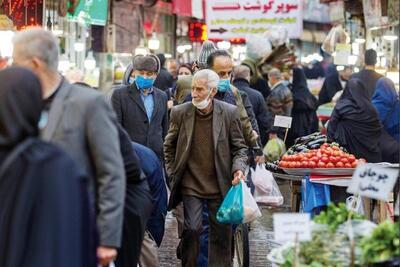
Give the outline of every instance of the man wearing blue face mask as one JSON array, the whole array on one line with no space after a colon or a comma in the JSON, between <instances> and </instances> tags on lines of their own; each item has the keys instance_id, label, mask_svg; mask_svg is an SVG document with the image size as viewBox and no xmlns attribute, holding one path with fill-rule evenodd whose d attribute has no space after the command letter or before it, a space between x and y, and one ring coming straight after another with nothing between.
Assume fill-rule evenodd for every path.
<instances>
[{"instance_id":1,"label":"man wearing blue face mask","mask_svg":"<svg viewBox=\"0 0 400 267\"><path fill-rule=\"evenodd\" d=\"M158 58L154 55L150 55L144 56L140 55L134 57L132 63L133 73L135 78L131 80L131 84L120 87L114 91L111 98L113 107L117 114L118 120L130 136L131 140L147 147L153 150L161 161L163 161L163 144L164 138L168 130L168 120L167 97L166 93L153 86L155 80L160 70L160 63Z\"/></svg>"}]
</instances>

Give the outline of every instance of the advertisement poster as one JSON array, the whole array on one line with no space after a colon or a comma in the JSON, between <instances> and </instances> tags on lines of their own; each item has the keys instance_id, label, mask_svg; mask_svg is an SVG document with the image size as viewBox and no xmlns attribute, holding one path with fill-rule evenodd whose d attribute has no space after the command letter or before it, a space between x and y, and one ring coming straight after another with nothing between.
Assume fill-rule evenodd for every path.
<instances>
[{"instance_id":1,"label":"advertisement poster","mask_svg":"<svg viewBox=\"0 0 400 267\"><path fill-rule=\"evenodd\" d=\"M206 2L206 20L208 32L208 38L224 39L235 38L245 38L252 35L258 35L262 34L272 27L281 27L287 30L289 38L301 38L303 27L302 17L303 9L301 0L274 0L242 1L238 0L234 1L230 0L210 0Z\"/></svg>"}]
</instances>

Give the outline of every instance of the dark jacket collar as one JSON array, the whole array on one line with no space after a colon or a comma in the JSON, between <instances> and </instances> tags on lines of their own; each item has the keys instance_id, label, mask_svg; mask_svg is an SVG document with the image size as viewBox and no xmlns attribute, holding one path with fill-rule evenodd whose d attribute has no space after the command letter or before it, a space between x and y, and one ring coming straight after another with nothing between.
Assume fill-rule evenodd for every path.
<instances>
[{"instance_id":1,"label":"dark jacket collar","mask_svg":"<svg viewBox=\"0 0 400 267\"><path fill-rule=\"evenodd\" d=\"M233 82L233 84L237 87L244 87L242 86L250 87L250 83L245 79L239 78L240 79L235 79Z\"/></svg>"}]
</instances>

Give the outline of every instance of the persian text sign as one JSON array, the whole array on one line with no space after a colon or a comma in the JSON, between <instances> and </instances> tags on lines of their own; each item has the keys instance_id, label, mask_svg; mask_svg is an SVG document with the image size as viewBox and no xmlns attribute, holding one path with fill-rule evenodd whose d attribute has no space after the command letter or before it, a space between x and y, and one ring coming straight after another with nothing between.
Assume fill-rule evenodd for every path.
<instances>
[{"instance_id":1,"label":"persian text sign","mask_svg":"<svg viewBox=\"0 0 400 267\"><path fill-rule=\"evenodd\" d=\"M393 188L399 175L399 169L380 166L375 164L363 164L358 166L354 173L352 178L351 185L348 187L347 192L360 195L362 196L380 200L387 201L389 194Z\"/></svg>"},{"instance_id":2,"label":"persian text sign","mask_svg":"<svg viewBox=\"0 0 400 267\"><path fill-rule=\"evenodd\" d=\"M208 30L208 38L226 39L233 38L244 38L253 35L259 35L265 32L272 26L277 26L285 28L287 30L289 38L301 38L303 26L302 21L302 0L251 0L247 1L235 0L206 0L206 22Z\"/></svg>"},{"instance_id":3,"label":"persian text sign","mask_svg":"<svg viewBox=\"0 0 400 267\"><path fill-rule=\"evenodd\" d=\"M298 241L309 241L311 238L310 217L310 213L274 213L273 216L274 236L275 240L279 242L294 241L297 237Z\"/></svg>"}]
</instances>

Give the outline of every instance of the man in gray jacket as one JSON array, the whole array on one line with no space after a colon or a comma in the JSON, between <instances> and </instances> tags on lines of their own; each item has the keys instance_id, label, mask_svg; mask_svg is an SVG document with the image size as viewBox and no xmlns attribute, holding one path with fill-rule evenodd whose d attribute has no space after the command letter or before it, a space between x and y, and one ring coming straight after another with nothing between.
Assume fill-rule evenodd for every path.
<instances>
[{"instance_id":1,"label":"man in gray jacket","mask_svg":"<svg viewBox=\"0 0 400 267\"><path fill-rule=\"evenodd\" d=\"M92 209L97 211L97 225L99 233L99 246L97 250L98 264L106 266L117 256L117 248L120 246L125 192L125 179L124 168L119 145L116 116L106 102L102 94L94 90L70 84L57 72L58 60L58 48L57 41L51 33L42 29L31 29L17 33L14 39L13 61L15 65L30 68L41 80L44 103L44 110L40 124L43 139L57 144L67 152L90 178L89 185L89 192L95 205Z\"/></svg>"}]
</instances>

